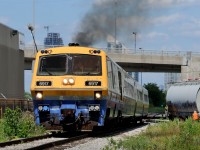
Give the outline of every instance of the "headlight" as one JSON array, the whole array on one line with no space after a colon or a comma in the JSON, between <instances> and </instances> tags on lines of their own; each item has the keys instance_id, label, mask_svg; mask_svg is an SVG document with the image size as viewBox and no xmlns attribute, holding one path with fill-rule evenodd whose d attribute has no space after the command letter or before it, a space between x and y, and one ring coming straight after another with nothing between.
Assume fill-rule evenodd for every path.
<instances>
[{"instance_id":1,"label":"headlight","mask_svg":"<svg viewBox=\"0 0 200 150\"><path fill-rule=\"evenodd\" d=\"M94 110L94 106L90 106L89 109L89 111L93 111Z\"/></svg>"},{"instance_id":2,"label":"headlight","mask_svg":"<svg viewBox=\"0 0 200 150\"><path fill-rule=\"evenodd\" d=\"M95 106L95 110L98 111L100 110L100 107L99 106Z\"/></svg>"},{"instance_id":3,"label":"headlight","mask_svg":"<svg viewBox=\"0 0 200 150\"><path fill-rule=\"evenodd\" d=\"M38 99L42 99L43 97L42 93L41 92L37 92L36 95L37 100Z\"/></svg>"},{"instance_id":4,"label":"headlight","mask_svg":"<svg viewBox=\"0 0 200 150\"><path fill-rule=\"evenodd\" d=\"M68 80L70 85L71 83L71 85L74 84L74 79L73 78L69 78Z\"/></svg>"},{"instance_id":5,"label":"headlight","mask_svg":"<svg viewBox=\"0 0 200 150\"><path fill-rule=\"evenodd\" d=\"M89 111L100 111L100 105L94 104L90 105L89 106Z\"/></svg>"},{"instance_id":6,"label":"headlight","mask_svg":"<svg viewBox=\"0 0 200 150\"><path fill-rule=\"evenodd\" d=\"M76 81L72 78L65 78L65 80L64 78L62 82L63 84L64 85L73 85L75 82Z\"/></svg>"},{"instance_id":7,"label":"headlight","mask_svg":"<svg viewBox=\"0 0 200 150\"><path fill-rule=\"evenodd\" d=\"M43 107L42 106L38 106L38 110L41 111L42 111Z\"/></svg>"},{"instance_id":8,"label":"headlight","mask_svg":"<svg viewBox=\"0 0 200 150\"><path fill-rule=\"evenodd\" d=\"M63 79L63 84L66 85L68 84L68 80L67 79Z\"/></svg>"},{"instance_id":9,"label":"headlight","mask_svg":"<svg viewBox=\"0 0 200 150\"><path fill-rule=\"evenodd\" d=\"M97 99L101 99L102 94L100 92L96 92L95 95L96 100Z\"/></svg>"}]
</instances>

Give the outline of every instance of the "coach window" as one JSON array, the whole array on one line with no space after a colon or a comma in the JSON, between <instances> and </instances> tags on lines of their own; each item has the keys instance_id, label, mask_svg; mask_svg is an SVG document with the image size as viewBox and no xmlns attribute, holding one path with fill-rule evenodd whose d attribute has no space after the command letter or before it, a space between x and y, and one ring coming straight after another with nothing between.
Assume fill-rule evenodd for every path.
<instances>
[{"instance_id":1,"label":"coach window","mask_svg":"<svg viewBox=\"0 0 200 150\"><path fill-rule=\"evenodd\" d=\"M148 102L148 97L145 93L144 98L145 102Z\"/></svg>"},{"instance_id":2,"label":"coach window","mask_svg":"<svg viewBox=\"0 0 200 150\"><path fill-rule=\"evenodd\" d=\"M121 77L122 79L121 73L122 72L118 71L118 77L119 85L119 89L121 96L121 101L122 99L122 81Z\"/></svg>"},{"instance_id":3,"label":"coach window","mask_svg":"<svg viewBox=\"0 0 200 150\"><path fill-rule=\"evenodd\" d=\"M112 77L113 81L112 79L113 83L112 81L113 85L113 89L117 88L115 86L115 81L116 83L115 79L116 81L115 76L115 71L116 73L115 67L113 62L111 66L112 72Z\"/></svg>"},{"instance_id":4,"label":"coach window","mask_svg":"<svg viewBox=\"0 0 200 150\"><path fill-rule=\"evenodd\" d=\"M109 58L107 56L107 68L108 80L109 86L112 90L113 88L113 84L112 86L113 79L112 78L113 74L112 73L111 62Z\"/></svg>"}]
</instances>

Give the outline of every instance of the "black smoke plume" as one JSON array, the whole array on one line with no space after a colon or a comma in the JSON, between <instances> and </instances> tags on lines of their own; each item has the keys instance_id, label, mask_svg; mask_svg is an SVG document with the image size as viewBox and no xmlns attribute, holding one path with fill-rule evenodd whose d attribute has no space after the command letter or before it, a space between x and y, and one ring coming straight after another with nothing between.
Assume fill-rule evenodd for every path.
<instances>
[{"instance_id":1,"label":"black smoke plume","mask_svg":"<svg viewBox=\"0 0 200 150\"><path fill-rule=\"evenodd\" d=\"M145 0L100 0L96 2L95 2L92 7L86 15L85 15L80 24L80 31L74 36L73 41L78 43L83 46L90 46L95 44L99 42L106 42L108 36L116 37L116 39L123 39L124 36L130 37L130 36L134 30L135 33L141 26L145 26L145 24L143 24L145 17L143 16L147 16L147 10L145 10L145 8L143 4Z\"/></svg>"},{"instance_id":2,"label":"black smoke plume","mask_svg":"<svg viewBox=\"0 0 200 150\"><path fill-rule=\"evenodd\" d=\"M183 1L177 0L170 1L166 0L96 0L93 4L91 8L86 14L81 21L78 31L73 39L73 41L78 43L84 46L90 46L102 42L106 42L109 35L110 36L123 43L133 42L133 32L139 32L143 30L147 27L151 27L154 24L150 15L155 16L161 13L166 11L166 9L162 9L169 7L182 4L183 3L188 3L187 0ZM116 24L116 29L115 27Z\"/></svg>"}]
</instances>

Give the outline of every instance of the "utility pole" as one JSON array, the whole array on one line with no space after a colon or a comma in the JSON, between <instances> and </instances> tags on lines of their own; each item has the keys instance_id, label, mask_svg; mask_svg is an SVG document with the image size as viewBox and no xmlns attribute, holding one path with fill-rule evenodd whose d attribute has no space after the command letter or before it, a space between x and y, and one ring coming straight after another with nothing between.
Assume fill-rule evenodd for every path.
<instances>
[{"instance_id":1,"label":"utility pole","mask_svg":"<svg viewBox=\"0 0 200 150\"><path fill-rule=\"evenodd\" d=\"M34 35L33 30L34 32L34 27L32 25L28 25L28 28L31 32L33 40L35 47L35 51L38 52L37 46Z\"/></svg>"},{"instance_id":2,"label":"utility pole","mask_svg":"<svg viewBox=\"0 0 200 150\"><path fill-rule=\"evenodd\" d=\"M47 31L47 36L49 31L49 26L44 26L44 29L48 30Z\"/></svg>"},{"instance_id":3,"label":"utility pole","mask_svg":"<svg viewBox=\"0 0 200 150\"><path fill-rule=\"evenodd\" d=\"M142 84L142 70L141 72L141 86ZM141 56L142 54L142 48L138 48L141 50Z\"/></svg>"},{"instance_id":4,"label":"utility pole","mask_svg":"<svg viewBox=\"0 0 200 150\"><path fill-rule=\"evenodd\" d=\"M32 18L33 16L32 20L33 18L32 22L32 26L30 25L27 26L31 27L32 30L28 29L31 31L33 38L35 35L35 30L32 29L35 29L35 0L33 0L32 3L32 14L33 12L32 16L33 14ZM34 54L36 50L37 53L37 48L35 42L33 40L34 49L33 47L33 52Z\"/></svg>"},{"instance_id":5,"label":"utility pole","mask_svg":"<svg viewBox=\"0 0 200 150\"><path fill-rule=\"evenodd\" d=\"M135 35L135 53L136 51L136 37L137 33L135 32L132 33Z\"/></svg>"},{"instance_id":6,"label":"utility pole","mask_svg":"<svg viewBox=\"0 0 200 150\"><path fill-rule=\"evenodd\" d=\"M116 44L117 32L117 0L115 0L115 46L116 48Z\"/></svg>"}]
</instances>

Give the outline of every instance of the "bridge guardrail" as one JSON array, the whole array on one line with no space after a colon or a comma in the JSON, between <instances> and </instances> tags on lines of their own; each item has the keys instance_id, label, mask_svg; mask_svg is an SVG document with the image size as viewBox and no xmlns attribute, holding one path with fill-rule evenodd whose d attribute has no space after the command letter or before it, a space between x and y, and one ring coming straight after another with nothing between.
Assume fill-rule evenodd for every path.
<instances>
[{"instance_id":1,"label":"bridge guardrail","mask_svg":"<svg viewBox=\"0 0 200 150\"><path fill-rule=\"evenodd\" d=\"M139 55L149 55L156 56L154 55L165 56L182 56L189 57L197 55L200 55L200 52L183 51L173 51L157 50L153 50L149 49L151 50L145 49L147 50L139 49L135 51L134 49L113 49L103 48L99 48L101 49L108 53L117 54L122 54ZM34 47L35 46L25 46L24 49L25 57L34 57L36 53L36 51ZM44 49L46 47L43 45L37 45L38 50ZM56 47L55 45L54 47Z\"/></svg>"},{"instance_id":2,"label":"bridge guardrail","mask_svg":"<svg viewBox=\"0 0 200 150\"><path fill-rule=\"evenodd\" d=\"M186 56L187 54L187 52L175 51L165 51L161 50L163 51L155 50L136 50L136 51L132 49L120 50L115 50L103 49L108 53L113 53L113 54L117 53L126 54L141 55L152 55L156 56L154 55L165 56ZM200 53L199 54L200 56Z\"/></svg>"}]
</instances>

